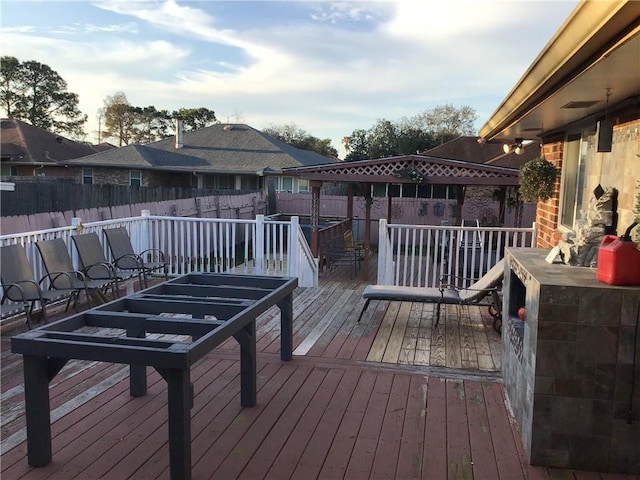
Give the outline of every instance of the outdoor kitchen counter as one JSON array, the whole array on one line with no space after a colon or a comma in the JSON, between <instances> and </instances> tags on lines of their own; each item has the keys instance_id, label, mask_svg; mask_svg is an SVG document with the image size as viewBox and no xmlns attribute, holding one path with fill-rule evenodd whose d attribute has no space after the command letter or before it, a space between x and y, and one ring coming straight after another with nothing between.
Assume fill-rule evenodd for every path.
<instances>
[{"instance_id":1,"label":"outdoor kitchen counter","mask_svg":"<svg viewBox=\"0 0 640 480\"><path fill-rule=\"evenodd\" d=\"M132 396L143 396L147 389L146 366L154 367L167 383L170 468L171 478L188 480L191 476L191 422L190 411L193 405L193 390L190 380L190 369L194 363L232 335L240 345L241 391L241 406L254 406L256 402L256 318L274 305L279 306L281 321L281 359L292 359L293 323L293 292L297 285L297 278L270 277L224 274L201 274L191 273L34 330L17 335L11 339L11 351L23 355L28 459L30 466L48 465L52 457L49 394L49 383L70 359L101 361L130 365L130 392ZM172 334L176 340L149 338L147 334Z\"/></svg>"},{"instance_id":2,"label":"outdoor kitchen counter","mask_svg":"<svg viewBox=\"0 0 640 480\"><path fill-rule=\"evenodd\" d=\"M640 473L640 365L640 338L636 337L640 303L640 288L609 285L596 280L596 268L576 267L545 262L548 249L508 248L505 254L505 275L503 291L502 366L506 396L517 423L530 464L606 472ZM525 321L518 319L518 309L525 308Z\"/></svg>"}]
</instances>

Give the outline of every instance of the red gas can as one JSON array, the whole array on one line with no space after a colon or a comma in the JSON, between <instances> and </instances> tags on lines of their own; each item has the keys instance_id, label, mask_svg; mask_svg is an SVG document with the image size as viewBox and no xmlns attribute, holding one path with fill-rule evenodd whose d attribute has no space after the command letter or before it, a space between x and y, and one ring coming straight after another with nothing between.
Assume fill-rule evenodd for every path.
<instances>
[{"instance_id":1,"label":"red gas can","mask_svg":"<svg viewBox=\"0 0 640 480\"><path fill-rule=\"evenodd\" d=\"M597 279L602 282L613 285L640 285L640 252L635 243L631 241L629 233L635 224L627 230L627 234L620 238L612 235L605 235L598 250Z\"/></svg>"}]
</instances>

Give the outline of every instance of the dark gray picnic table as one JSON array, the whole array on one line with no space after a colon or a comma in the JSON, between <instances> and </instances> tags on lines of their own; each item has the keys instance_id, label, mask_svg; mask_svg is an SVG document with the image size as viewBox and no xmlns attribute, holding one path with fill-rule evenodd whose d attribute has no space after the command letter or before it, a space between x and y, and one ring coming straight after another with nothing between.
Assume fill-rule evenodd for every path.
<instances>
[{"instance_id":1,"label":"dark gray picnic table","mask_svg":"<svg viewBox=\"0 0 640 480\"><path fill-rule=\"evenodd\" d=\"M74 359L130 364L130 392L132 396L143 396L147 389L146 366L154 367L167 382L170 471L171 479L189 479L191 475L191 423L190 410L193 405L193 389L190 379L190 369L192 365L232 335L240 345L241 391L241 406L256 405L256 318L274 305L279 306L281 319L281 359L292 359L293 319L293 292L297 285L297 278L192 273L165 282L142 291L16 336L11 339L11 351L23 355L27 434L28 463L33 466L44 466L52 460L49 391L49 383L68 361ZM147 338L148 333L167 334L190 337L190 341ZM113 334L113 329L126 330L126 336ZM94 330L82 327L100 327Z\"/></svg>"}]
</instances>

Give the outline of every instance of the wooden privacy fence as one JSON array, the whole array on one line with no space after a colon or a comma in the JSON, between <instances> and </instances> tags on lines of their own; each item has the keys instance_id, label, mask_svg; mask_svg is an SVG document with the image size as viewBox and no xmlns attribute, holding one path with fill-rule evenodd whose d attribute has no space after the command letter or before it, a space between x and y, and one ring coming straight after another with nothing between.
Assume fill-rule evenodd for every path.
<instances>
[{"instance_id":1,"label":"wooden privacy fence","mask_svg":"<svg viewBox=\"0 0 640 480\"><path fill-rule=\"evenodd\" d=\"M85 222L107 221L112 219L134 217L141 215L141 211L148 210L154 215L177 217L219 218L230 219L254 219L257 215L266 213L266 201L264 192L259 191L240 195L218 195L170 200L159 202L141 203L109 206L98 208L74 208L73 210L44 212L31 215L2 216L1 233L6 234L45 230L67 226L71 225L72 218L79 217Z\"/></svg>"},{"instance_id":2,"label":"wooden privacy fence","mask_svg":"<svg viewBox=\"0 0 640 480\"><path fill-rule=\"evenodd\" d=\"M178 187L136 187L120 185L85 185L61 181L45 181L41 182L16 182L14 191L0 191L0 201L2 216L29 215L45 212L61 212L76 210L169 201L183 199L224 195L243 195L251 192L236 190L220 190Z\"/></svg>"}]
</instances>

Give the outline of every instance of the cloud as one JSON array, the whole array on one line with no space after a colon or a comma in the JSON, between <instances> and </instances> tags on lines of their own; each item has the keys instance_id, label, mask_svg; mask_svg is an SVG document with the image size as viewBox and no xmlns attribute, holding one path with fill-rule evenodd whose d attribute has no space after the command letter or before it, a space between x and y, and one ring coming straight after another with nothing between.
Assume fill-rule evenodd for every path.
<instances>
[{"instance_id":1,"label":"cloud","mask_svg":"<svg viewBox=\"0 0 640 480\"><path fill-rule=\"evenodd\" d=\"M368 129L379 118L397 120L445 103L473 106L483 120L490 114L548 40L576 2L534 2L504 1L500 2L449 0L445 2L292 2L290 7L280 2L256 2L278 10L268 18L250 22L238 21L255 10L255 2L100 1L81 21L70 24L78 35L73 41L28 26L3 28L3 49L24 61L33 59L48 64L68 82L69 90L80 95L81 108L92 119L106 96L123 90L132 104L170 109L205 106L215 111L219 119L238 117L256 127L295 123L317 137L332 138L335 148L340 148L340 138L358 128ZM557 26L549 22L548 18L557 18Z\"/></svg>"}]
</instances>

